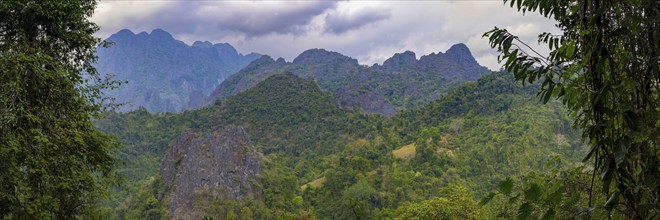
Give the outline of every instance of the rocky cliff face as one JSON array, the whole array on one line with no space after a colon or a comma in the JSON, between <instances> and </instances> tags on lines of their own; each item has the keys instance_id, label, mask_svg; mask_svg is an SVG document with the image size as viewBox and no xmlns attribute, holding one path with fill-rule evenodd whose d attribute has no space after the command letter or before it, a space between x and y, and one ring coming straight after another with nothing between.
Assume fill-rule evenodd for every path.
<instances>
[{"instance_id":1,"label":"rocky cliff face","mask_svg":"<svg viewBox=\"0 0 660 220\"><path fill-rule=\"evenodd\" d=\"M386 116L393 116L397 112L393 105L386 99L382 96L371 90L368 87L356 85L349 87L341 88L333 93L334 102L340 107L348 109L355 109L363 112L367 114L378 114Z\"/></svg>"},{"instance_id":2,"label":"rocky cliff face","mask_svg":"<svg viewBox=\"0 0 660 220\"><path fill-rule=\"evenodd\" d=\"M152 112L174 112L199 106L217 85L230 75L241 69L261 55L255 54L241 55L230 45L225 43L215 44L208 42L196 42L191 46L175 39L167 32L158 28L150 33L143 32L136 34L128 30L122 30L106 39L114 44L107 48L97 48L98 61L95 66L102 75L114 75L113 79L119 81L127 81L127 84L123 84L117 89L108 91L109 96L116 99L116 103L126 103L117 110L128 111L142 107Z\"/></svg>"},{"instance_id":3,"label":"rocky cliff face","mask_svg":"<svg viewBox=\"0 0 660 220\"><path fill-rule=\"evenodd\" d=\"M418 64L421 68L435 71L436 72L444 72L447 79L462 79L472 81L477 79L486 72L489 71L484 67L480 66L471 53L469 49L466 45L460 43L452 46L444 53L431 54L421 57Z\"/></svg>"},{"instance_id":4,"label":"rocky cliff face","mask_svg":"<svg viewBox=\"0 0 660 220\"><path fill-rule=\"evenodd\" d=\"M414 68L417 61L415 53L414 53L410 51L406 51L403 53L396 53L395 55L383 62L382 69L386 71L403 71L408 70Z\"/></svg>"},{"instance_id":5,"label":"rocky cliff face","mask_svg":"<svg viewBox=\"0 0 660 220\"><path fill-rule=\"evenodd\" d=\"M251 200L261 200L262 197L258 182L261 174L260 157L253 148L243 128L234 126L228 126L218 133L197 134L189 132L182 134L167 152L161 166L161 174L165 187L165 197L163 202L171 219L202 219L212 206L215 201L228 199L236 201Z\"/></svg>"}]
</instances>

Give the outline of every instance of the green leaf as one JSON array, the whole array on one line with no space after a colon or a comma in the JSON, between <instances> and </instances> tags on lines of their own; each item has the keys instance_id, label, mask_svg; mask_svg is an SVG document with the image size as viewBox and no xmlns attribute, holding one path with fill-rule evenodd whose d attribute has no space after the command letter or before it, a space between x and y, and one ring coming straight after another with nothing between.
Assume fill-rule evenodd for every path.
<instances>
[{"instance_id":1,"label":"green leaf","mask_svg":"<svg viewBox=\"0 0 660 220\"><path fill-rule=\"evenodd\" d=\"M591 148L588 154L587 154L582 161L584 163L588 161L597 150L597 148L595 147L591 147Z\"/></svg>"},{"instance_id":2,"label":"green leaf","mask_svg":"<svg viewBox=\"0 0 660 220\"><path fill-rule=\"evenodd\" d=\"M635 131L639 131L640 129L639 123L639 119L636 113L630 110L628 110L623 113L623 117L625 122L628 127L629 128Z\"/></svg>"},{"instance_id":3,"label":"green leaf","mask_svg":"<svg viewBox=\"0 0 660 220\"><path fill-rule=\"evenodd\" d=\"M566 50L566 54L565 54L567 58L572 57L574 54L576 48L575 47L575 43L573 42L571 42L566 45L567 46Z\"/></svg>"},{"instance_id":4,"label":"green leaf","mask_svg":"<svg viewBox=\"0 0 660 220\"><path fill-rule=\"evenodd\" d=\"M519 208L518 213L518 219L524 220L528 219L532 212L532 207L529 203L525 202L527 203L523 203Z\"/></svg>"},{"instance_id":5,"label":"green leaf","mask_svg":"<svg viewBox=\"0 0 660 220\"><path fill-rule=\"evenodd\" d=\"M555 209L551 208L543 215L542 219L545 220L556 219L555 215L556 215Z\"/></svg>"},{"instance_id":6,"label":"green leaf","mask_svg":"<svg viewBox=\"0 0 660 220\"><path fill-rule=\"evenodd\" d=\"M508 202L512 204L517 202L520 197L521 194L520 193L516 193L515 195L510 198L509 198Z\"/></svg>"},{"instance_id":7,"label":"green leaf","mask_svg":"<svg viewBox=\"0 0 660 220\"><path fill-rule=\"evenodd\" d=\"M552 50L553 47L552 40L551 38L549 43L548 44L548 39L546 35L546 39L545 37L544 42L546 42L548 45L549 50Z\"/></svg>"},{"instance_id":8,"label":"green leaf","mask_svg":"<svg viewBox=\"0 0 660 220\"><path fill-rule=\"evenodd\" d=\"M529 189L525 190L524 195L525 193L525 198L532 201L538 201L540 198L542 194L542 190L538 184L534 183Z\"/></svg>"},{"instance_id":9,"label":"green leaf","mask_svg":"<svg viewBox=\"0 0 660 220\"><path fill-rule=\"evenodd\" d=\"M502 181L498 184L498 188L501 193L506 195L511 193L513 188L513 180L509 177L506 178L506 179Z\"/></svg>"},{"instance_id":10,"label":"green leaf","mask_svg":"<svg viewBox=\"0 0 660 220\"><path fill-rule=\"evenodd\" d=\"M478 204L480 205L478 206L483 206L488 203L493 199L496 194L495 192L491 192L490 194L480 200Z\"/></svg>"},{"instance_id":11,"label":"green leaf","mask_svg":"<svg viewBox=\"0 0 660 220\"><path fill-rule=\"evenodd\" d=\"M558 204L561 200L563 191L563 187L561 187L554 192L549 195L548 196L546 200L549 205Z\"/></svg>"},{"instance_id":12,"label":"green leaf","mask_svg":"<svg viewBox=\"0 0 660 220\"><path fill-rule=\"evenodd\" d=\"M604 206L604 208L608 210L609 211L611 211L618 203L619 196L619 192L617 191L613 193L606 202Z\"/></svg>"},{"instance_id":13,"label":"green leaf","mask_svg":"<svg viewBox=\"0 0 660 220\"><path fill-rule=\"evenodd\" d=\"M601 174L601 178L603 182L603 191L604 193L608 193L611 182L613 175L614 169L614 165L613 161L610 161L603 169L603 170Z\"/></svg>"},{"instance_id":14,"label":"green leaf","mask_svg":"<svg viewBox=\"0 0 660 220\"><path fill-rule=\"evenodd\" d=\"M618 144L615 151L615 159L616 165L618 165L622 163L625 160L627 151L627 145L629 141L627 138L622 138L618 143Z\"/></svg>"},{"instance_id":15,"label":"green leaf","mask_svg":"<svg viewBox=\"0 0 660 220\"><path fill-rule=\"evenodd\" d=\"M514 60L516 60L518 52L518 49L516 49L512 51L513 52L508 55L509 56L504 66L506 67L510 65Z\"/></svg>"},{"instance_id":16,"label":"green leaf","mask_svg":"<svg viewBox=\"0 0 660 220\"><path fill-rule=\"evenodd\" d=\"M503 41L502 45L504 49L503 50L505 54L508 53L510 48L512 44L512 40L515 38L513 36L509 36Z\"/></svg>"},{"instance_id":17,"label":"green leaf","mask_svg":"<svg viewBox=\"0 0 660 220\"><path fill-rule=\"evenodd\" d=\"M548 102L552 95L552 92L554 88L554 84L551 83L548 87L548 88L545 92L543 99L543 102L544 104Z\"/></svg>"}]
</instances>

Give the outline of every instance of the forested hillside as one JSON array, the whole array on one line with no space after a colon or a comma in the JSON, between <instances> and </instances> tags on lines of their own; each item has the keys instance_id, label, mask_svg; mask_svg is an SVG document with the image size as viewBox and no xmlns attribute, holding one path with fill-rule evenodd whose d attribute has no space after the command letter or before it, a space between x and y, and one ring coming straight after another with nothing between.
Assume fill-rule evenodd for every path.
<instances>
[{"instance_id":1,"label":"forested hillside","mask_svg":"<svg viewBox=\"0 0 660 220\"><path fill-rule=\"evenodd\" d=\"M333 1L280 2L238 1L96 1L1 0L0 5L0 219L201 219L205 220L296 219L385 219L389 220L468 219L660 219L660 8L655 0L616 1L584 0L503 0L526 17L516 17L496 4L466 1L427 1L420 3ZM124 29L102 40L113 32L128 27L139 30L166 27L183 40L210 39L287 57L309 47L324 47L383 64L362 65L354 58L323 49L307 49L290 62L253 53L244 55L227 43L194 42L187 44L161 29L136 34ZM404 48L424 52L455 41L472 44L481 63L501 70L494 72L479 64L465 44L455 44L446 51L420 56L408 50L385 59L387 53ZM479 37L488 39L491 49L479 45ZM538 36L538 45L528 43L529 36Z\"/></svg>"},{"instance_id":2,"label":"forested hillside","mask_svg":"<svg viewBox=\"0 0 660 220\"><path fill-rule=\"evenodd\" d=\"M251 216L255 219L282 218L288 219L305 218L339 219L370 218L405 218L426 205L444 207L457 218L480 218L506 211L497 208L503 204L477 205L477 201L496 189L501 180L536 173L541 174L572 166L584 156L583 147L576 132L571 129L563 109L555 104L541 105L533 95L537 90L537 86L520 87L509 73L492 73L458 87L419 109L404 111L390 118L339 108L333 101L332 94L321 90L315 83L291 74L275 74L254 87L209 107L176 114L152 114L142 110L126 113L112 113L96 123L102 130L117 135L127 147L121 152L126 163L121 171L127 175L126 189L106 203L109 215L115 218L140 218L172 215L165 207L171 192L164 184L158 168L164 152L183 131L198 133L220 131L229 126L243 127L256 151L262 154L262 174L255 180L262 197L249 200L236 200L214 194L196 198L206 204L213 204L204 215L218 219L234 216ZM495 201L505 201L497 195Z\"/></svg>"},{"instance_id":3,"label":"forested hillside","mask_svg":"<svg viewBox=\"0 0 660 220\"><path fill-rule=\"evenodd\" d=\"M291 73L305 79L314 80L322 89L336 94L336 101L342 108L355 109L368 113L374 113L391 116L398 110L417 108L439 97L439 96L465 82L475 80L480 76L489 72L487 68L479 65L473 57L468 48L463 44L456 44L443 53L434 53L417 58L413 52L407 51L393 56L385 61L382 65L376 64L370 67L361 65L354 59L335 52L327 51L323 49L310 49L297 56L292 62L288 63L282 59L274 60L267 56L262 57L235 74L229 77L218 86L210 96L209 101L223 100L242 91L249 89L270 76L276 74Z\"/></svg>"}]
</instances>

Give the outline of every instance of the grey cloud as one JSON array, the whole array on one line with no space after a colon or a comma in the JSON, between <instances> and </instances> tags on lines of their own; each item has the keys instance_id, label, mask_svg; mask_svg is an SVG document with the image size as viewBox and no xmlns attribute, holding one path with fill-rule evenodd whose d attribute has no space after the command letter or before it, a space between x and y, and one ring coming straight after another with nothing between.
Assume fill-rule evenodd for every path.
<instances>
[{"instance_id":1,"label":"grey cloud","mask_svg":"<svg viewBox=\"0 0 660 220\"><path fill-rule=\"evenodd\" d=\"M346 13L336 12L327 14L325 18L325 23L326 33L342 34L351 30L358 29L368 24L377 22L383 20L388 20L391 16L391 12L377 9L364 9L351 13Z\"/></svg>"},{"instance_id":2,"label":"grey cloud","mask_svg":"<svg viewBox=\"0 0 660 220\"><path fill-rule=\"evenodd\" d=\"M228 29L242 33L245 33L248 37L255 36L266 35L271 33L286 34L300 35L306 32L305 26L309 24L313 18L336 6L336 2L323 1L316 4L300 8L296 10L288 11L271 11L269 10L259 11L243 14L238 14L230 19L222 20L218 22L219 27Z\"/></svg>"},{"instance_id":3,"label":"grey cloud","mask_svg":"<svg viewBox=\"0 0 660 220\"><path fill-rule=\"evenodd\" d=\"M314 18L336 7L337 2L324 1L320 2L308 2L298 5L290 5L284 4L277 7L255 7L251 5L247 8L243 7L249 4L254 4L249 2L181 2L165 9L161 12L147 18L140 22L144 29L155 28L161 28L179 34L186 34L209 39L230 35L242 35L249 38L271 34L290 34L296 36L305 34L308 26Z\"/></svg>"},{"instance_id":4,"label":"grey cloud","mask_svg":"<svg viewBox=\"0 0 660 220\"><path fill-rule=\"evenodd\" d=\"M452 1L385 1L381 2L369 1L322 1L318 2L300 1L131 1L104 1L100 4L106 6L95 20L102 28L100 36L105 37L121 29L128 28L136 33L161 28L171 33L175 38L191 43L196 40L207 40L215 43L228 42L244 53L257 52L290 60L306 49L313 48L324 48L357 58L365 64L379 63L396 53L410 50L420 55L443 51L453 44L460 42L466 43L478 61L492 69L499 69L496 59L497 53L488 46L488 41L480 36L494 26L511 28L520 27L520 34L551 30L554 24L552 20L530 13L524 16L515 10L496 2ZM534 38L527 40L520 38L531 44L535 42Z\"/></svg>"}]
</instances>

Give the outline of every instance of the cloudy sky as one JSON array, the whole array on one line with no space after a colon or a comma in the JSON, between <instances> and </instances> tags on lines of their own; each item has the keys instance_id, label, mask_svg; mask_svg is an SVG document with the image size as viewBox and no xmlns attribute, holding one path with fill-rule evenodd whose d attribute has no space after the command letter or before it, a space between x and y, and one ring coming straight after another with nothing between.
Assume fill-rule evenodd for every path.
<instances>
[{"instance_id":1,"label":"cloudy sky","mask_svg":"<svg viewBox=\"0 0 660 220\"><path fill-rule=\"evenodd\" d=\"M189 44L199 40L217 43L230 43L240 52L246 54L252 52L267 54L275 58L280 57L290 61L303 51L312 48L322 48L340 53L358 59L361 64L369 65L382 62L394 54L408 50L415 52L418 57L435 52L443 52L456 43L466 43L479 63L493 70L499 69L496 51L488 46L487 39L481 38L482 34L496 26L506 28L531 45L537 45L536 36L543 32L558 32L553 21L534 13L521 14L499 0L377 1L370 0L354 1L230 1L199 0L187 1L166 0L162 1L152 0L133 1L127 0L107 0L100 3L92 20L102 27L96 35L104 39L122 29L129 29L136 33L160 28L169 32L176 38Z\"/></svg>"}]
</instances>

